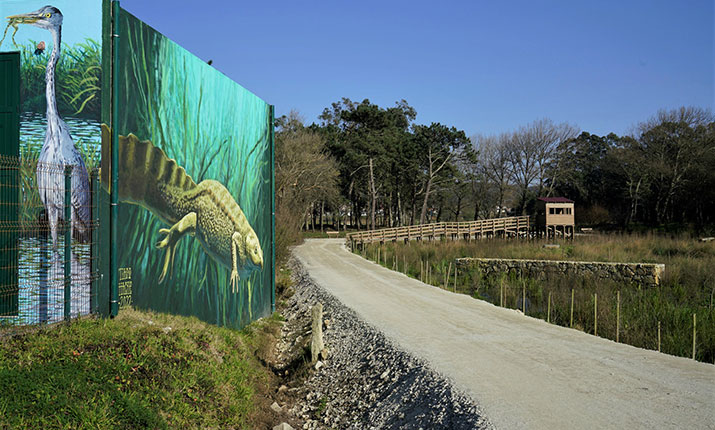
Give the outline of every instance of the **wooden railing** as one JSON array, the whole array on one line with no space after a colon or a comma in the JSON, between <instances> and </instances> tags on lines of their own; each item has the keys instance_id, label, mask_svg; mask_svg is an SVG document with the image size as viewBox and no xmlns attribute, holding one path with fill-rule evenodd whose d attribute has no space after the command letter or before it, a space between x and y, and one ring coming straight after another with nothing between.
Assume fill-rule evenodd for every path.
<instances>
[{"instance_id":1,"label":"wooden railing","mask_svg":"<svg viewBox=\"0 0 715 430\"><path fill-rule=\"evenodd\" d=\"M517 236L520 232L529 233L529 216L520 216L518 217L498 218L465 222L446 222L390 228L352 233L347 235L349 241L354 244L417 239L421 240L439 237L451 237L457 239L474 238L490 235Z\"/></svg>"}]
</instances>

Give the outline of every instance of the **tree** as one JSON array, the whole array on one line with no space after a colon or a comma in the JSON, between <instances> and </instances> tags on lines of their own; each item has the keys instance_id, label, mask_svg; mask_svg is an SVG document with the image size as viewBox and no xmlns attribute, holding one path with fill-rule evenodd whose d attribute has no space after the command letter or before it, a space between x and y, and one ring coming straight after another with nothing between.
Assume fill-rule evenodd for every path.
<instances>
[{"instance_id":1,"label":"tree","mask_svg":"<svg viewBox=\"0 0 715 430\"><path fill-rule=\"evenodd\" d=\"M339 193L337 188L338 170L335 162L327 153L324 139L316 132L305 128L299 115L295 112L276 119L275 181L276 193L276 219L277 250L279 259L285 258L288 246L299 240L298 234L303 218L313 202L332 201L337 199Z\"/></svg>"},{"instance_id":2,"label":"tree","mask_svg":"<svg viewBox=\"0 0 715 430\"><path fill-rule=\"evenodd\" d=\"M452 127L448 127L438 123L432 123L429 127L421 125L416 126L414 133L417 148L419 152L420 168L423 174L423 190L424 194L420 219L420 225L425 223L429 198L436 188L445 181L451 179L445 173L450 171L451 164L460 154L460 149L468 147L468 140L464 132Z\"/></svg>"},{"instance_id":3,"label":"tree","mask_svg":"<svg viewBox=\"0 0 715 430\"><path fill-rule=\"evenodd\" d=\"M712 113L703 109L690 107L682 107L671 111L661 111L654 117L637 126L637 139L646 157L646 162L653 175L652 189L655 199L654 211L657 223L673 221L673 207L677 194L684 190L700 162L712 148L708 143L708 124L714 121Z\"/></svg>"},{"instance_id":4,"label":"tree","mask_svg":"<svg viewBox=\"0 0 715 430\"><path fill-rule=\"evenodd\" d=\"M501 217L505 203L506 195L510 184L509 181L513 175L512 166L510 155L510 143L513 136L509 133L503 133L497 136L485 136L477 135L472 138L472 143L478 155L478 164L481 174L488 182L490 191L485 191L484 196L495 195L495 204L499 208L496 214L497 217ZM491 210L486 213L491 214Z\"/></svg>"},{"instance_id":5,"label":"tree","mask_svg":"<svg viewBox=\"0 0 715 430\"><path fill-rule=\"evenodd\" d=\"M416 117L416 112L403 99L393 107L383 109L367 100L357 103L345 98L323 111L321 117L324 135L328 136L330 150L340 162L343 188L353 204L355 212L359 214L360 200L365 199L369 202L369 223L372 228L376 228L376 217L378 205L382 199L382 207L390 212L401 212L400 192L405 178L404 171L413 164L403 158L411 152L401 150L405 143L411 139L408 132L411 121Z\"/></svg>"},{"instance_id":6,"label":"tree","mask_svg":"<svg viewBox=\"0 0 715 430\"><path fill-rule=\"evenodd\" d=\"M578 132L576 128L566 123L555 124L549 119L541 119L521 127L513 134L509 144L509 153L514 181L518 187L520 196L518 213L523 214L528 200L529 189L535 182L538 186L536 194L541 196L547 177L547 168L555 157L557 147L564 142L575 137ZM554 172L560 170L556 168Z\"/></svg>"}]
</instances>

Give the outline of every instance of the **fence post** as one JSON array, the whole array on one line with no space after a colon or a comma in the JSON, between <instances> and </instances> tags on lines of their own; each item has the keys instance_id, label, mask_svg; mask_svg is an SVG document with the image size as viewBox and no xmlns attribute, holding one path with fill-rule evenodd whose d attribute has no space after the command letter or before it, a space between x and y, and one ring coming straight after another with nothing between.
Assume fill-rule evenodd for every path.
<instances>
[{"instance_id":1,"label":"fence post","mask_svg":"<svg viewBox=\"0 0 715 430\"><path fill-rule=\"evenodd\" d=\"M458 272L456 264L456 262L455 261L455 265L454 282L454 291L456 294L457 290L457 280Z\"/></svg>"},{"instance_id":2,"label":"fence post","mask_svg":"<svg viewBox=\"0 0 715 430\"><path fill-rule=\"evenodd\" d=\"M71 238L72 234L71 213L71 189L72 169L72 165L66 165L64 171L64 220L65 224L64 245L64 320L69 321L71 317Z\"/></svg>"},{"instance_id":3,"label":"fence post","mask_svg":"<svg viewBox=\"0 0 715 430\"><path fill-rule=\"evenodd\" d=\"M452 264L450 260L448 270L444 283L444 289L447 290L448 290L449 282L451 271Z\"/></svg>"},{"instance_id":4,"label":"fence post","mask_svg":"<svg viewBox=\"0 0 715 430\"><path fill-rule=\"evenodd\" d=\"M572 329L573 325L573 319L574 299L574 290L572 287L571 291L571 295L570 312L570 326Z\"/></svg>"},{"instance_id":5,"label":"fence post","mask_svg":"<svg viewBox=\"0 0 715 430\"><path fill-rule=\"evenodd\" d=\"M89 312L94 313L98 311L97 304L98 266L98 251L99 251L97 230L99 225L98 220L99 213L98 206L98 194L100 187L98 174L96 169L93 169L90 175L91 193L91 225L90 256L91 260L90 267L90 307Z\"/></svg>"},{"instance_id":6,"label":"fence post","mask_svg":"<svg viewBox=\"0 0 715 430\"><path fill-rule=\"evenodd\" d=\"M616 336L616 340L617 344L619 342L620 322L620 290L618 290L617 293L617 319Z\"/></svg>"},{"instance_id":7,"label":"fence post","mask_svg":"<svg viewBox=\"0 0 715 430\"><path fill-rule=\"evenodd\" d=\"M500 278L500 307L504 307L504 285L503 278Z\"/></svg>"},{"instance_id":8,"label":"fence post","mask_svg":"<svg viewBox=\"0 0 715 430\"><path fill-rule=\"evenodd\" d=\"M693 334L692 353L692 359L695 360L696 356L696 313L693 313Z\"/></svg>"},{"instance_id":9,"label":"fence post","mask_svg":"<svg viewBox=\"0 0 715 430\"><path fill-rule=\"evenodd\" d=\"M523 291L522 302L522 310L524 314L525 316L526 314L526 291L525 293L526 287L525 283L526 284L525 280L522 280Z\"/></svg>"},{"instance_id":10,"label":"fence post","mask_svg":"<svg viewBox=\"0 0 715 430\"><path fill-rule=\"evenodd\" d=\"M657 330L658 328L658 352L661 352L661 323L662 322L658 321Z\"/></svg>"},{"instance_id":11,"label":"fence post","mask_svg":"<svg viewBox=\"0 0 715 430\"><path fill-rule=\"evenodd\" d=\"M594 335L597 336L597 293L594 293Z\"/></svg>"},{"instance_id":12,"label":"fence post","mask_svg":"<svg viewBox=\"0 0 715 430\"><path fill-rule=\"evenodd\" d=\"M550 323L551 302L551 292L549 292L548 295L547 314L547 322Z\"/></svg>"}]
</instances>

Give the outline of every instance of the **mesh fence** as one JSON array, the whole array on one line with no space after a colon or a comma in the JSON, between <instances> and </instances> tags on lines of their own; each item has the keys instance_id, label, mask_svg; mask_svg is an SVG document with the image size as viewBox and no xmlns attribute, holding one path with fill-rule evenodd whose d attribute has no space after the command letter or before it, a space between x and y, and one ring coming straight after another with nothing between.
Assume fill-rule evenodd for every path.
<instances>
[{"instance_id":1,"label":"mesh fence","mask_svg":"<svg viewBox=\"0 0 715 430\"><path fill-rule=\"evenodd\" d=\"M1 156L0 161L0 325L27 325L52 323L96 312L96 299L98 272L99 221L96 201L98 182L96 172L87 173L83 166L75 168L43 163L34 160Z\"/></svg>"}]
</instances>

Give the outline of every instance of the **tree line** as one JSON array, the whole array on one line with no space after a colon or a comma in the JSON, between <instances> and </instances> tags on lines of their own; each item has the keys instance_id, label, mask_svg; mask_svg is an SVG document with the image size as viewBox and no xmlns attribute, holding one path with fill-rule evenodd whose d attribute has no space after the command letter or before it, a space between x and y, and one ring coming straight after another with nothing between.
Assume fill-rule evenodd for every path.
<instances>
[{"instance_id":1,"label":"tree line","mask_svg":"<svg viewBox=\"0 0 715 430\"><path fill-rule=\"evenodd\" d=\"M556 123L546 117L498 135L468 135L452 126L436 123L425 125L415 124L416 110L403 99L388 107L381 107L366 100L357 102L344 98L323 110L318 122L307 126L296 112L276 119L276 181L277 225L285 224L290 229L278 234L297 235L300 228L322 228L329 223L333 229L368 229L446 221L458 221L526 214L530 214L538 197L563 196L576 201L576 220L578 225L597 225L616 229L643 228L684 228L701 231L715 224L715 118L711 111L694 107L665 110L635 125L629 134L600 136L583 131L568 123Z\"/></svg>"}]
</instances>

